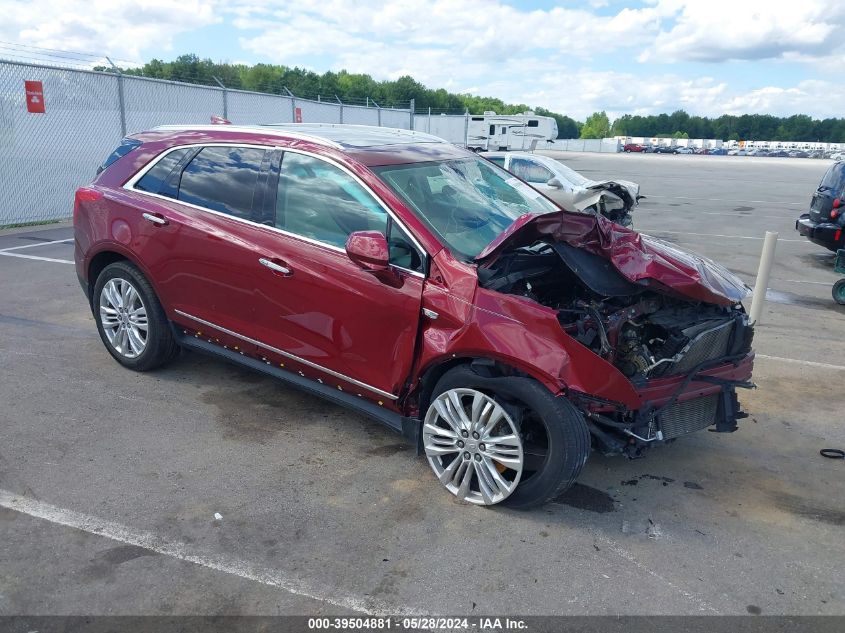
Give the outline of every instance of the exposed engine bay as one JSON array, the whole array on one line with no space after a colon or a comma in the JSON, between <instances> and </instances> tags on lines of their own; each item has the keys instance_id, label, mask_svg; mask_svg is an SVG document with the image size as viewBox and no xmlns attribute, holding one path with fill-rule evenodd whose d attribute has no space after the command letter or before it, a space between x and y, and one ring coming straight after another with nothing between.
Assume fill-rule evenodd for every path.
<instances>
[{"instance_id":1,"label":"exposed engine bay","mask_svg":"<svg viewBox=\"0 0 845 633\"><path fill-rule=\"evenodd\" d=\"M654 379L673 376L695 376L700 370L745 357L751 349L753 330L741 305L721 306L674 296L670 288L659 290L633 283L621 275L608 260L563 242L538 241L533 244L505 251L491 266L479 268L479 282L484 288L525 297L556 310L560 325L567 334L612 364L636 386L642 387ZM701 398L685 409L685 404L670 404L661 410L590 415L606 452L627 452L655 440L666 440L716 423L718 430L731 431L736 429L736 419L745 416L739 410L734 387L751 387L750 383L724 385L723 397ZM602 429L610 434L601 439Z\"/></svg>"}]
</instances>

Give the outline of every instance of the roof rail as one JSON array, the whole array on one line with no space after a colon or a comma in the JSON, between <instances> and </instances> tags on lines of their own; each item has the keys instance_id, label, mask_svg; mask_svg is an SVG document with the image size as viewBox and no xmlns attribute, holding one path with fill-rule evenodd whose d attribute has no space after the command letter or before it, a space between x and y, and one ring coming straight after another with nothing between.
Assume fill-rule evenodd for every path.
<instances>
[{"instance_id":1,"label":"roof rail","mask_svg":"<svg viewBox=\"0 0 845 633\"><path fill-rule=\"evenodd\" d=\"M279 128L274 128L270 126L248 125L244 126L238 125L217 125L199 124L195 125L189 124L169 124L157 126L152 130L189 131L211 131L218 132L222 131L231 132L257 133L282 137L299 139L330 147L337 149L343 149L343 146L333 141L316 135L308 134L292 130Z\"/></svg>"}]
</instances>

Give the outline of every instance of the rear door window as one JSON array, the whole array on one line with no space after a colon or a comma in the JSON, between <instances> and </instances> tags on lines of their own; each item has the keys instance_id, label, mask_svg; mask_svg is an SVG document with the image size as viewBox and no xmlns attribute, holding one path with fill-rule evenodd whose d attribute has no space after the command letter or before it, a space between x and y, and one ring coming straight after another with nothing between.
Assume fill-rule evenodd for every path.
<instances>
[{"instance_id":1,"label":"rear door window","mask_svg":"<svg viewBox=\"0 0 845 633\"><path fill-rule=\"evenodd\" d=\"M235 147L204 147L182 171L178 193L178 200L244 219L252 219L254 206L253 201L258 191L258 181L266 150L253 148Z\"/></svg>"}]
</instances>

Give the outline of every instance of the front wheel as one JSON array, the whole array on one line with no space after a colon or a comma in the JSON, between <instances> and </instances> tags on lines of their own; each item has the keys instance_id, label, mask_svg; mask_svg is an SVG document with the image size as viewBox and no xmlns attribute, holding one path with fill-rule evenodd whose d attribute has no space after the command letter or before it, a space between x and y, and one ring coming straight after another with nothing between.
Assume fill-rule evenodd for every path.
<instances>
[{"instance_id":1,"label":"front wheel","mask_svg":"<svg viewBox=\"0 0 845 633\"><path fill-rule=\"evenodd\" d=\"M841 279L836 282L833 286L832 291L832 295L837 304L841 305L845 305L845 279Z\"/></svg>"},{"instance_id":2,"label":"front wheel","mask_svg":"<svg viewBox=\"0 0 845 633\"><path fill-rule=\"evenodd\" d=\"M423 444L427 459L439 481L460 500L477 505L504 504L521 510L541 504L559 495L572 485L582 469L590 450L590 438L584 417L569 401L552 395L544 386L529 378L512 376L504 377L488 377L477 374L468 364L451 369L437 383L423 423Z\"/></svg>"}]
</instances>

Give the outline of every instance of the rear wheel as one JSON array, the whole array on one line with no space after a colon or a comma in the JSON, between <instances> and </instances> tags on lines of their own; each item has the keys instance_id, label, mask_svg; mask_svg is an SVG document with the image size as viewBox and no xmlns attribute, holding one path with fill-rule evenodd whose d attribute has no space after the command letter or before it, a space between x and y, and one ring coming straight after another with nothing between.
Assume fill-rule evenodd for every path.
<instances>
[{"instance_id":1,"label":"rear wheel","mask_svg":"<svg viewBox=\"0 0 845 633\"><path fill-rule=\"evenodd\" d=\"M516 508L527 508L541 504L559 495L573 484L589 455L590 439L584 418L574 406L563 398L557 398L536 381L523 377L486 377L475 373L469 365L463 365L450 370L437 383L424 421L423 444L428 461L440 481L453 495L466 502L481 505L503 504Z\"/></svg>"},{"instance_id":2,"label":"rear wheel","mask_svg":"<svg viewBox=\"0 0 845 633\"><path fill-rule=\"evenodd\" d=\"M836 282L833 286L832 291L832 295L837 304L841 305L845 305L845 279L841 279Z\"/></svg>"},{"instance_id":3,"label":"rear wheel","mask_svg":"<svg viewBox=\"0 0 845 633\"><path fill-rule=\"evenodd\" d=\"M94 289L94 314L100 336L109 353L124 366L139 371L154 369L168 361L178 352L178 347L173 337L164 311L148 280L132 263L121 261L106 266L97 279Z\"/></svg>"}]
</instances>

